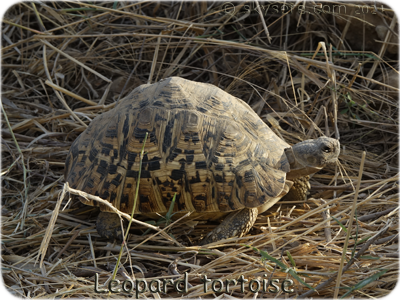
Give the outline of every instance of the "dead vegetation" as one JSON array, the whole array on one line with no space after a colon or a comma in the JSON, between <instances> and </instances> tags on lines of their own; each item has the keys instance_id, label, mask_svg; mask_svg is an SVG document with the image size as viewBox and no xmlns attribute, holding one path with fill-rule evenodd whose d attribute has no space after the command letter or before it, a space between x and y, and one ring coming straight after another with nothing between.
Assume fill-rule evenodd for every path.
<instances>
[{"instance_id":1,"label":"dead vegetation","mask_svg":"<svg viewBox=\"0 0 400 300\"><path fill-rule=\"evenodd\" d=\"M98 236L95 228L96 210L66 196L62 203L57 199L63 187L64 160L71 144L96 116L114 107L118 100L142 83L153 83L172 75L213 84L246 101L275 132L290 143L325 135L339 138L342 146L340 162L311 177L312 193L306 203L279 203L260 216L247 237L223 241L200 249L198 240L216 224L183 220L170 226L172 237L152 231L143 236L146 226L136 226L128 241L129 256L124 252L117 279L183 279L186 271L190 285L186 293L177 293L171 286L166 293L142 293L141 297L169 297L210 298L222 295L226 297L276 297L276 292L250 292L247 282L243 293L239 284L224 293L204 292L201 276L205 275L212 280L238 279L242 275L247 279L292 279L294 291L288 294L281 292L277 296L330 298L347 294L356 298L383 297L392 291L398 280L398 21L391 8L371 3L316 3L250 2L56 2L22 2L11 6L2 18L2 267L4 284L9 291L18 296L48 298L60 297L120 298L124 294L95 294L95 273L99 275L100 288L111 277L121 245L109 244ZM283 263L286 269L267 259L262 261L260 253L242 245L256 247ZM288 269L294 269L316 292L299 283ZM50 235L45 232L53 215L55 223ZM43 265L36 263L42 252ZM49 244L41 244L45 236Z\"/></svg>"}]
</instances>

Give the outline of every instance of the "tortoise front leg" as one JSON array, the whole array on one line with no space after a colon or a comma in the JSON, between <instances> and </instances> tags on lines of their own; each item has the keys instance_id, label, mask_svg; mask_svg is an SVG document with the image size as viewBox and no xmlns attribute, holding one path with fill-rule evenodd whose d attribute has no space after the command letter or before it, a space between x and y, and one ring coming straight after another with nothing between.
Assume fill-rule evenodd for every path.
<instances>
[{"instance_id":1,"label":"tortoise front leg","mask_svg":"<svg viewBox=\"0 0 400 300\"><path fill-rule=\"evenodd\" d=\"M293 185L289 191L282 199L284 201L305 201L307 200L307 196L311 187L309 181L309 177L308 175L293 180Z\"/></svg>"},{"instance_id":2,"label":"tortoise front leg","mask_svg":"<svg viewBox=\"0 0 400 300\"><path fill-rule=\"evenodd\" d=\"M204 245L224 239L237 236L240 237L244 236L251 228L255 222L258 214L258 208L244 208L244 209L230 213L223 221L222 223L213 230L201 241L200 245Z\"/></svg>"}]
</instances>

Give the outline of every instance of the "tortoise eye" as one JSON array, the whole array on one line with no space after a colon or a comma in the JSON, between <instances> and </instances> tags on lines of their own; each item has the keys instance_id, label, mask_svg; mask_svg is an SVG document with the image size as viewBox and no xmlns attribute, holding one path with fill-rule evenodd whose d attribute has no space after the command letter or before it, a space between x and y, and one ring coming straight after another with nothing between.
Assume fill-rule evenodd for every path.
<instances>
[{"instance_id":1,"label":"tortoise eye","mask_svg":"<svg viewBox=\"0 0 400 300\"><path fill-rule=\"evenodd\" d=\"M326 153L327 153L331 152L331 148L330 147L325 145L325 146L322 147L322 151Z\"/></svg>"}]
</instances>

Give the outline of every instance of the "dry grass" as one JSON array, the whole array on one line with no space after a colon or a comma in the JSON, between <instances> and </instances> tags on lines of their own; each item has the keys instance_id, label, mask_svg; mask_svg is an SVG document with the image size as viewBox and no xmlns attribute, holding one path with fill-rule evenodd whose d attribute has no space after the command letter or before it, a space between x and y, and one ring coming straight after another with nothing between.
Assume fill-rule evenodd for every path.
<instances>
[{"instance_id":1,"label":"dry grass","mask_svg":"<svg viewBox=\"0 0 400 300\"><path fill-rule=\"evenodd\" d=\"M346 11L336 15L315 11L314 4L307 2L306 13L300 16L298 5L291 12L274 11L273 5L280 9L284 3L266 3L259 1L262 17L258 14L253 2L235 4L235 10L225 2L66 2L23 2L10 7L2 20L2 270L5 287L17 296L47 298L61 297L120 298L121 294L98 294L94 292L95 273L99 273L99 281L102 285L112 274L120 246L109 244L98 236L94 227L97 211L67 198L57 201L64 184L63 172L65 158L71 144L96 116L114 107L116 101L141 84L156 82L163 78L174 76L213 84L246 101L275 132L290 143L325 135L339 138L342 146L340 164L327 168L311 177L312 193L307 203L279 203L258 218L254 227L245 238L222 241L199 249L198 240L216 224L183 220L171 226L172 239L164 234L153 235L155 231L143 236L145 226L138 225L132 232L128 244L131 259L124 253L117 278L178 279L187 271L191 286L184 296L192 298L211 298L222 294L203 291L200 274L212 279L237 279L241 274L247 279L284 279L293 277L243 244L257 247L302 274L301 278L318 290L317 294L295 281L294 292L277 296L332 298L337 292L339 297L368 278L372 280L350 295L357 298L383 297L396 286L398 275L398 70L397 20L390 9L377 5L378 12L373 11L373 3L364 4L370 11L360 15L357 5L346 3ZM276 297L274 293L250 292L246 283L244 293L239 285L232 287L225 297ZM170 288L167 293L148 293L141 294L151 298L183 296ZM41 247L51 216L55 222L50 235L46 235L48 247ZM44 253L42 268L36 262L40 253ZM355 211L358 218L348 227ZM383 270L388 270L377 278L372 276ZM341 267L342 253L346 247L347 251ZM357 184L361 188L354 200ZM345 272L338 276L339 268Z\"/></svg>"}]
</instances>

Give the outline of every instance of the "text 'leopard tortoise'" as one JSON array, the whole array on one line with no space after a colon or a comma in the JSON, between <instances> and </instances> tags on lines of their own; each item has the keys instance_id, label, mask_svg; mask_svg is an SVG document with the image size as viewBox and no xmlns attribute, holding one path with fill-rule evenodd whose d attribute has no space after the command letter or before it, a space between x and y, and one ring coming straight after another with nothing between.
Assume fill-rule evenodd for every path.
<instances>
[{"instance_id":1,"label":"text 'leopard tortoise'","mask_svg":"<svg viewBox=\"0 0 400 300\"><path fill-rule=\"evenodd\" d=\"M335 139L324 137L299 143L291 146L276 135L247 104L213 85L195 82L176 77L171 77L156 83L141 85L120 101L115 108L95 118L88 127L72 144L65 165L65 178L71 187L106 199L122 212L132 213L139 166L139 157L146 132L150 135L146 142L140 181L139 196L135 212L157 217L156 213L163 215L167 214L173 195L177 194L174 210L183 213L194 212L191 216L217 220L226 215L224 221L204 238L201 245L235 236L243 237L253 225L258 214L266 210L287 194L296 179L301 188L289 193L303 201L309 188L308 180L305 184L304 176L315 173L327 164L336 162L340 151L339 142ZM100 206L101 212L96 226L100 235L110 238L120 235L120 221L115 213L107 213L108 207L95 201L81 201L87 205Z\"/></svg>"}]
</instances>

